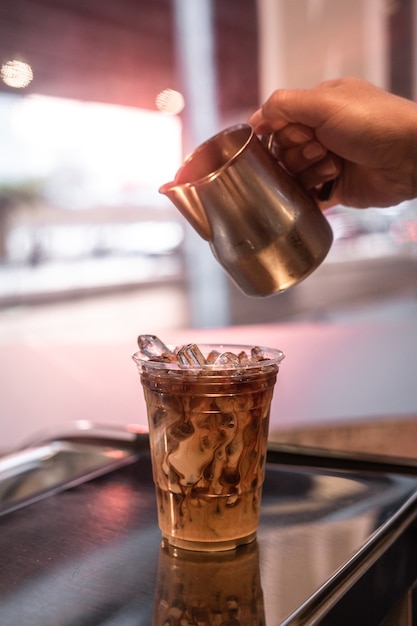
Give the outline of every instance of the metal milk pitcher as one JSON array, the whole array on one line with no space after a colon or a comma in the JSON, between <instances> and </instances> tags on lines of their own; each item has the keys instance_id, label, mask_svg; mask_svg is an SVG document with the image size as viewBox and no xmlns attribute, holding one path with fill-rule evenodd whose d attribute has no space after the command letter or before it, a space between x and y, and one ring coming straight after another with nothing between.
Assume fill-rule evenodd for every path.
<instances>
[{"instance_id":1,"label":"metal milk pitcher","mask_svg":"<svg viewBox=\"0 0 417 626\"><path fill-rule=\"evenodd\" d=\"M287 289L306 277L318 267L329 251L333 238L330 225L317 205L304 189L281 167L270 151L257 136L250 125L240 124L225 129L197 147L184 162L173 181L162 186L159 191L167 196L201 236L208 241L215 257L240 288L249 296L267 296Z\"/></svg>"}]
</instances>

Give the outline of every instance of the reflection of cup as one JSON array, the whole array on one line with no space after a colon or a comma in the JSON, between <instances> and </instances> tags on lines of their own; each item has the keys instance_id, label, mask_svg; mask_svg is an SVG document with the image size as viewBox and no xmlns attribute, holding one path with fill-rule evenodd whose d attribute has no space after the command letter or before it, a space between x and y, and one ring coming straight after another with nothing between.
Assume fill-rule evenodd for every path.
<instances>
[{"instance_id":1,"label":"reflection of cup","mask_svg":"<svg viewBox=\"0 0 417 626\"><path fill-rule=\"evenodd\" d=\"M141 352L133 356L139 368L147 406L153 474L156 489L159 525L163 536L172 545L193 550L213 551L230 549L253 540L258 526L261 494L264 476L270 407L279 364L284 355L278 350L262 347L261 360L247 359L245 363L226 358L226 363L185 367L178 364L148 360ZM252 353L249 346L206 345L199 347L204 356L213 353L229 354Z\"/></svg>"},{"instance_id":2,"label":"reflection of cup","mask_svg":"<svg viewBox=\"0 0 417 626\"><path fill-rule=\"evenodd\" d=\"M258 546L256 541L249 545L241 546L234 551L229 551L225 553L205 554L187 551L163 545L160 549L152 626L175 626L179 625L220 626L234 625L247 626L264 626L265 620L263 597L260 578Z\"/></svg>"},{"instance_id":3,"label":"reflection of cup","mask_svg":"<svg viewBox=\"0 0 417 626\"><path fill-rule=\"evenodd\" d=\"M330 225L313 199L278 163L274 156L262 143L248 124L240 124L225 129L196 148L185 161L173 181L162 186L160 192L168 196L173 203L201 236L208 241L215 257L236 283L247 294L253 296L267 296L289 288L305 278L319 266L329 251L333 237Z\"/></svg>"}]
</instances>

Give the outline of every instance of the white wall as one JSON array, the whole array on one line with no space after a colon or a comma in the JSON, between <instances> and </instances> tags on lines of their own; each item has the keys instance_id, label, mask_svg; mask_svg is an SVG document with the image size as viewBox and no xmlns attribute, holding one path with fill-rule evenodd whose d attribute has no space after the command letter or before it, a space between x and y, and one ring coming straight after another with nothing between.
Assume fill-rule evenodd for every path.
<instances>
[{"instance_id":1,"label":"white wall","mask_svg":"<svg viewBox=\"0 0 417 626\"><path fill-rule=\"evenodd\" d=\"M387 82L386 2L383 0L303 0L258 0L260 39L260 86L261 100L265 99L277 87L308 87L327 79L350 75L358 76L385 87Z\"/></svg>"}]
</instances>

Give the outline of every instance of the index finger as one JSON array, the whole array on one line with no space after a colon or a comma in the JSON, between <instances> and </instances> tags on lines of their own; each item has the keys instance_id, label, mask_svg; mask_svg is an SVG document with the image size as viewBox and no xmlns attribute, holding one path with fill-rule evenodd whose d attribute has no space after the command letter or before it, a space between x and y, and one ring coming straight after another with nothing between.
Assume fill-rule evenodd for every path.
<instances>
[{"instance_id":1,"label":"index finger","mask_svg":"<svg viewBox=\"0 0 417 626\"><path fill-rule=\"evenodd\" d=\"M288 120L284 117L279 115L279 113L272 119L267 119L264 115L263 107L260 107L256 112L252 114L248 121L248 123L252 125L258 133L262 134L280 130L288 124Z\"/></svg>"},{"instance_id":2,"label":"index finger","mask_svg":"<svg viewBox=\"0 0 417 626\"><path fill-rule=\"evenodd\" d=\"M314 129L318 128L327 121L345 105L346 95L344 95L343 101L338 100L337 81L330 81L313 88L307 89L276 89L249 120L260 132L268 132L280 130L288 124L299 123Z\"/></svg>"}]
</instances>

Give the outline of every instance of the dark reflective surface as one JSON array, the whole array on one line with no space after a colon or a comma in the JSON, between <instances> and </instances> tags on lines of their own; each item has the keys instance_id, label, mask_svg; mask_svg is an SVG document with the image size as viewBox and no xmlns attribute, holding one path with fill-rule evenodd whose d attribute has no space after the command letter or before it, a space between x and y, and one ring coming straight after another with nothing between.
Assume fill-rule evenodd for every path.
<instances>
[{"instance_id":1,"label":"dark reflective surface","mask_svg":"<svg viewBox=\"0 0 417 626\"><path fill-rule=\"evenodd\" d=\"M260 575L258 542L254 541L250 544L241 546L234 550L208 554L175 548L162 544L159 553L158 572L155 590L152 626L191 625L234 626L246 624L249 626L265 624L265 613Z\"/></svg>"},{"instance_id":2,"label":"dark reflective surface","mask_svg":"<svg viewBox=\"0 0 417 626\"><path fill-rule=\"evenodd\" d=\"M136 432L122 427L105 427L99 424L83 420L71 423L68 432L62 433L59 438L50 437L36 441L14 452L0 456L0 516L8 514L12 511L54 494L115 470L136 460L137 456L136 440L144 436Z\"/></svg>"},{"instance_id":3,"label":"dark reflective surface","mask_svg":"<svg viewBox=\"0 0 417 626\"><path fill-rule=\"evenodd\" d=\"M403 524L410 524L413 516L417 478L378 472L354 472L270 463L268 467L258 539L245 553L224 554L224 568L207 560L199 567L200 554L181 558L161 550L161 536L157 526L154 489L149 458L145 447L136 463L3 516L0 521L0 623L4 626L37 624L58 626L107 624L146 626L163 623L157 612L176 603L174 593L180 594L183 609L192 594L207 594L198 603L210 604L216 594L219 604L213 614L223 607L219 590L201 581L210 580L210 567L217 568L213 581L223 579L226 607L236 624L254 624L244 616L253 613L253 598L258 597L258 626L307 623L306 615L317 608L323 598L335 592L336 583L352 576L353 564L366 562L372 548L389 540L390 535ZM207 611L200 611L198 624L217 624ZM234 588L233 569L246 601L251 595L251 603L244 607L242 598ZM238 565L241 558L251 561L253 567ZM395 574L398 581L401 577L401 567Z\"/></svg>"}]
</instances>

